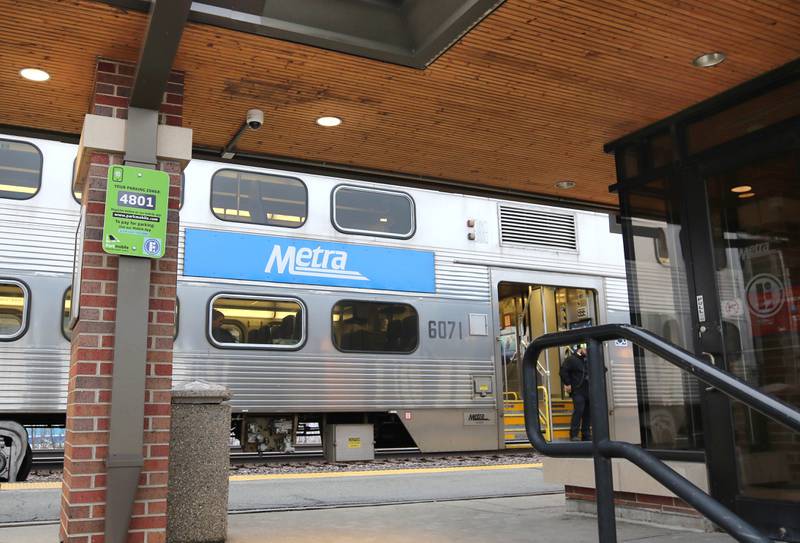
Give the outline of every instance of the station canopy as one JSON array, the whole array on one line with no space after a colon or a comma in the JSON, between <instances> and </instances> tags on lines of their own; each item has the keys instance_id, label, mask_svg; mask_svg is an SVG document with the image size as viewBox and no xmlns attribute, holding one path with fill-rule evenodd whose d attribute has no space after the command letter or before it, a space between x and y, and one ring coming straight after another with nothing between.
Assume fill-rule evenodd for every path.
<instances>
[{"instance_id":1,"label":"station canopy","mask_svg":"<svg viewBox=\"0 0 800 543\"><path fill-rule=\"evenodd\" d=\"M602 145L800 57L800 11L796 0L540 0L208 0L194 3L172 68L185 73L183 125L192 129L196 152L212 156L229 142L251 107L265 111L264 128L246 131L236 144L242 156L273 158L291 163L337 165L357 171L394 172L434 185L437 181L527 193L605 206L617 205L608 187L615 182L613 157L604 153ZM136 63L147 26L149 2L134 0L95 1L80 0L36 2L0 0L0 123L4 132L25 128L77 136L93 92L95 66L99 57ZM19 70L28 66L47 70L51 79L39 84L19 77ZM711 51L724 53L727 60L713 67L696 67L692 60ZM323 127L314 122L323 115L341 118L339 127ZM573 189L558 188L559 181L574 181Z\"/></svg>"}]
</instances>

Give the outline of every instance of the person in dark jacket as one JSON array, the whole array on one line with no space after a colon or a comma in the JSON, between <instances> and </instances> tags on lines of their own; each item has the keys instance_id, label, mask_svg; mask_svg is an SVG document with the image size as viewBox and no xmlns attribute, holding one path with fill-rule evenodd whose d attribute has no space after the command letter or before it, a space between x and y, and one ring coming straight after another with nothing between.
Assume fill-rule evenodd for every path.
<instances>
[{"instance_id":1,"label":"person in dark jacket","mask_svg":"<svg viewBox=\"0 0 800 543\"><path fill-rule=\"evenodd\" d=\"M212 337L219 343L236 343L236 340L230 332L222 327L224 315L220 310L213 310L212 315Z\"/></svg>"},{"instance_id":2,"label":"person in dark jacket","mask_svg":"<svg viewBox=\"0 0 800 543\"><path fill-rule=\"evenodd\" d=\"M570 441L587 441L591 439L590 434L589 374L588 362L585 348L579 348L565 359L560 368L560 375L566 390L572 397L574 409L571 420L570 431Z\"/></svg>"}]
</instances>

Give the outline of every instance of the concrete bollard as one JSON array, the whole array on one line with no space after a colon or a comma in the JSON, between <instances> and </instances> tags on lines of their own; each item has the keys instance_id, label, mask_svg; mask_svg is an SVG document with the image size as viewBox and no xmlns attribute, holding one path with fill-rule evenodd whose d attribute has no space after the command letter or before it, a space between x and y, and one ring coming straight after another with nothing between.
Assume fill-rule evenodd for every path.
<instances>
[{"instance_id":1,"label":"concrete bollard","mask_svg":"<svg viewBox=\"0 0 800 543\"><path fill-rule=\"evenodd\" d=\"M172 405L167 516L167 543L221 543L226 541L228 494L230 413L230 391L225 387L201 381L195 381L172 389Z\"/></svg>"}]
</instances>

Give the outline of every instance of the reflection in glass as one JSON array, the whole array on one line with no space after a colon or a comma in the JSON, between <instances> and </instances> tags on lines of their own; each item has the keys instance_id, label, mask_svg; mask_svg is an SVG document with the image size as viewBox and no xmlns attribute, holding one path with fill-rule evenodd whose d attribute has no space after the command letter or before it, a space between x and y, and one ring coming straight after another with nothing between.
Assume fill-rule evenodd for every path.
<instances>
[{"instance_id":1,"label":"reflection in glass","mask_svg":"<svg viewBox=\"0 0 800 543\"><path fill-rule=\"evenodd\" d=\"M334 219L337 226L342 230L355 233L371 233L391 235L397 237L403 237L410 236L414 230L414 209L412 200L406 195L402 193L364 189L352 187L339 187L334 194Z\"/></svg>"},{"instance_id":2,"label":"reflection in glass","mask_svg":"<svg viewBox=\"0 0 800 543\"><path fill-rule=\"evenodd\" d=\"M21 332L25 324L26 298L24 289L17 284L9 283L0 283L0 339L13 339Z\"/></svg>"},{"instance_id":3,"label":"reflection in glass","mask_svg":"<svg viewBox=\"0 0 800 543\"><path fill-rule=\"evenodd\" d=\"M299 179L244 171L220 170L212 176L211 201L212 212L221 220L274 226L299 227L305 223L307 211L307 196L305 186Z\"/></svg>"},{"instance_id":4,"label":"reflection in glass","mask_svg":"<svg viewBox=\"0 0 800 543\"><path fill-rule=\"evenodd\" d=\"M254 297L234 297L218 297L212 303L209 321L211 337L215 343L225 346L246 346L256 348L264 348L271 346L294 347L302 343L305 325L300 303L294 300L277 299Z\"/></svg>"},{"instance_id":5,"label":"reflection in glass","mask_svg":"<svg viewBox=\"0 0 800 543\"><path fill-rule=\"evenodd\" d=\"M656 180L638 188L630 190L628 194L629 209L628 228L632 238L631 259L628 264L634 287L632 306L639 325L687 349L693 349L690 330L691 320L686 266L680 241L681 227L673 197L663 180ZM703 443L700 403L700 390L698 381L655 355L636 349L636 364L640 409L640 420L643 446L656 449L702 449Z\"/></svg>"},{"instance_id":6,"label":"reflection in glass","mask_svg":"<svg viewBox=\"0 0 800 543\"><path fill-rule=\"evenodd\" d=\"M729 370L745 381L795 406L800 406L800 238L800 161L795 154L786 153L708 179L708 188L716 275L722 314L725 358ZM742 493L748 496L800 501L800 441L790 431L741 405L733 403L735 442L740 473L739 480ZM742 200L734 189L748 185L754 196Z\"/></svg>"},{"instance_id":7,"label":"reflection in glass","mask_svg":"<svg viewBox=\"0 0 800 543\"><path fill-rule=\"evenodd\" d=\"M342 351L363 352L386 352L409 353L414 351L418 345L419 335L418 315L415 309L408 304L379 302L353 301L340 301L333 307L332 314L333 339L336 348Z\"/></svg>"},{"instance_id":8,"label":"reflection in glass","mask_svg":"<svg viewBox=\"0 0 800 543\"><path fill-rule=\"evenodd\" d=\"M0 198L4 198L21 200L28 199L34 196L38 190L41 182L42 158L38 149L30 143L4 140L0 140Z\"/></svg>"},{"instance_id":9,"label":"reflection in glass","mask_svg":"<svg viewBox=\"0 0 800 543\"><path fill-rule=\"evenodd\" d=\"M71 341L72 337L72 330L69 326L71 312L72 296L72 287L68 287L63 296L62 317L62 332L65 338Z\"/></svg>"}]
</instances>

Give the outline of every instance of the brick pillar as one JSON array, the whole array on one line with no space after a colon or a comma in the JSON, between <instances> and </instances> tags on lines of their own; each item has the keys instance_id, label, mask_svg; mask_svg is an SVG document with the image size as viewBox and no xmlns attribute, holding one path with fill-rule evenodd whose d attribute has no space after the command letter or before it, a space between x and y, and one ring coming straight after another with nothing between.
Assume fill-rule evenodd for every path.
<instances>
[{"instance_id":1,"label":"brick pillar","mask_svg":"<svg viewBox=\"0 0 800 543\"><path fill-rule=\"evenodd\" d=\"M104 215L107 173L110 165L122 164L122 155L94 152L84 186L82 205L85 211L83 253L81 263L80 316L72 337L68 393L61 512L61 541L65 543L103 543L105 527L106 464L108 445L115 334L117 280L119 257L103 252L101 244ZM151 261L151 269L144 419L141 424L144 435L144 460L129 530L128 542L163 543L166 538L166 508L170 430L172 355L175 320L178 234L181 169L178 162L160 161L157 168L169 173L171 180L166 253L163 259ZM132 83L133 65L100 59L97 64L96 82L90 113L126 119L128 98ZM183 74L172 73L159 122L181 125Z\"/></svg>"}]
</instances>

